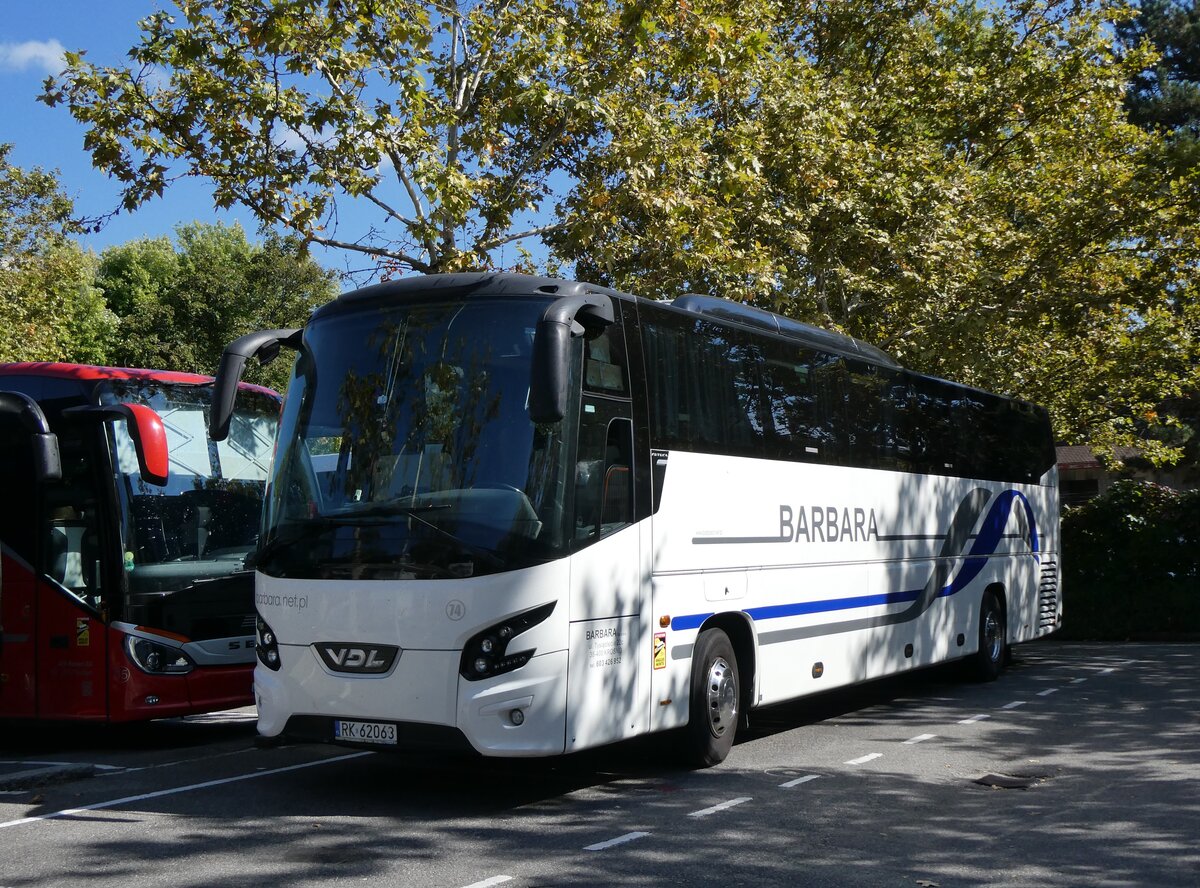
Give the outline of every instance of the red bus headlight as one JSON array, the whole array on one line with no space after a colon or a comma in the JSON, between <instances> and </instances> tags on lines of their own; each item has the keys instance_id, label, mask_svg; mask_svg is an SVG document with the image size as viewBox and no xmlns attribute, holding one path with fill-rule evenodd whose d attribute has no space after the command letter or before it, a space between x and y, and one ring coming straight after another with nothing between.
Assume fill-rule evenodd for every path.
<instances>
[{"instance_id":1,"label":"red bus headlight","mask_svg":"<svg viewBox=\"0 0 1200 888\"><path fill-rule=\"evenodd\" d=\"M128 656L140 670L149 674L187 674L194 668L194 663L181 649L151 641L145 638L126 635L125 644Z\"/></svg>"}]
</instances>

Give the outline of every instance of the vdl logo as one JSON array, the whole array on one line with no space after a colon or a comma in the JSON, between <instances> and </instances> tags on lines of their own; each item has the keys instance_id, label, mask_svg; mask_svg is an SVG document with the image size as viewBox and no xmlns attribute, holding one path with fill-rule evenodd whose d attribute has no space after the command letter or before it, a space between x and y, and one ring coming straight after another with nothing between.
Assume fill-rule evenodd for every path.
<instances>
[{"instance_id":1,"label":"vdl logo","mask_svg":"<svg viewBox=\"0 0 1200 888\"><path fill-rule=\"evenodd\" d=\"M369 646L332 642L314 644L318 654L326 666L333 671L356 674L375 675L386 673L391 669L400 651L399 647L386 645Z\"/></svg>"}]
</instances>

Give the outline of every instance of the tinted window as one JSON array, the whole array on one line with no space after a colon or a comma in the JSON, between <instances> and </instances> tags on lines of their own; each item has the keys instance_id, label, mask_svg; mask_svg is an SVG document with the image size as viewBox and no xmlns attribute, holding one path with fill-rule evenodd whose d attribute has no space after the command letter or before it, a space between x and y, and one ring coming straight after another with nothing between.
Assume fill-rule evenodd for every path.
<instances>
[{"instance_id":1,"label":"tinted window","mask_svg":"<svg viewBox=\"0 0 1200 888\"><path fill-rule=\"evenodd\" d=\"M762 455L766 417L760 387L758 350L745 333L686 316L647 312L643 318L645 356L650 397L650 423L655 446L681 450L739 455Z\"/></svg>"},{"instance_id":2,"label":"tinted window","mask_svg":"<svg viewBox=\"0 0 1200 888\"><path fill-rule=\"evenodd\" d=\"M585 389L597 393L620 397L628 397L629 393L628 377L623 328L619 322L608 327L599 335L585 342L584 378L583 383Z\"/></svg>"},{"instance_id":3,"label":"tinted window","mask_svg":"<svg viewBox=\"0 0 1200 888\"><path fill-rule=\"evenodd\" d=\"M1055 463L1048 416L1043 410L949 382L829 354L784 339L758 335L647 306L643 313L652 436L655 447L1016 482L1035 482Z\"/></svg>"},{"instance_id":4,"label":"tinted window","mask_svg":"<svg viewBox=\"0 0 1200 888\"><path fill-rule=\"evenodd\" d=\"M843 383L844 367L838 357L804 348L780 340L766 339L763 344L764 358L763 385L772 420L769 447L772 456L788 460L839 463L846 462L846 438L845 389Z\"/></svg>"}]
</instances>

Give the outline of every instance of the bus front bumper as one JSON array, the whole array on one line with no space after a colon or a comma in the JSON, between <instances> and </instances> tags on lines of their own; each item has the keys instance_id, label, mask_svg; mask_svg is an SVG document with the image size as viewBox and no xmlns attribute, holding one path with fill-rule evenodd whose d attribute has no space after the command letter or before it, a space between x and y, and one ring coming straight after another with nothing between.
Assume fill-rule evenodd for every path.
<instances>
[{"instance_id":1,"label":"bus front bumper","mask_svg":"<svg viewBox=\"0 0 1200 888\"><path fill-rule=\"evenodd\" d=\"M565 747L567 654L566 650L539 655L513 672L478 681L468 681L459 677L460 651L404 650L391 672L382 676L355 676L332 673L309 647L280 645L282 668L278 673L259 664L253 676L260 736L335 742L335 722L342 720L396 725L396 744L380 744L377 748L445 748L438 736L452 737L455 729L475 751L488 756L525 757L561 754Z\"/></svg>"}]
</instances>

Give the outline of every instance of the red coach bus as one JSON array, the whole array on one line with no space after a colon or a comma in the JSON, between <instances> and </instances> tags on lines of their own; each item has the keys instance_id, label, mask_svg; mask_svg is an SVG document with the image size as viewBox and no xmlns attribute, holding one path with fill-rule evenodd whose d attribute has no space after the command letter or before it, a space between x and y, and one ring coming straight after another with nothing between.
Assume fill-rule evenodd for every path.
<instances>
[{"instance_id":1,"label":"red coach bus","mask_svg":"<svg viewBox=\"0 0 1200 888\"><path fill-rule=\"evenodd\" d=\"M256 545L262 499L278 420L279 396L266 388L243 386L228 441L213 442L207 434L212 378L192 374L53 363L0 364L0 406L23 402L0 410L0 581L0 718L123 722L183 715L251 704L255 631L252 565L246 562ZM60 470L46 472L48 440L56 439Z\"/></svg>"}]
</instances>

